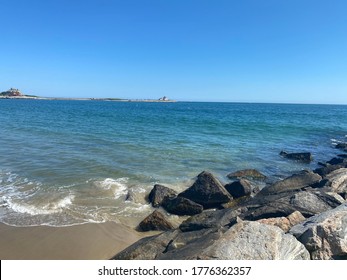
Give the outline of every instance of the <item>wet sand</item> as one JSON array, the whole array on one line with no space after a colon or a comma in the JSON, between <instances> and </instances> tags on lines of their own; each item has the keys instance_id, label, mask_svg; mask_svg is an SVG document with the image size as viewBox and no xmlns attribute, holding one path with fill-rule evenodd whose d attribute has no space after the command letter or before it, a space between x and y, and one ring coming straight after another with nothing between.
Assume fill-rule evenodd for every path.
<instances>
[{"instance_id":1,"label":"wet sand","mask_svg":"<svg viewBox=\"0 0 347 280\"><path fill-rule=\"evenodd\" d=\"M0 259L5 260L71 260L75 259L82 260L91 259L98 260L109 259L114 255L142 237L144 237L135 231L113 222L98 224L87 224L63 227L36 226L30 227L16 227L10 226L0 223Z\"/></svg>"}]
</instances>

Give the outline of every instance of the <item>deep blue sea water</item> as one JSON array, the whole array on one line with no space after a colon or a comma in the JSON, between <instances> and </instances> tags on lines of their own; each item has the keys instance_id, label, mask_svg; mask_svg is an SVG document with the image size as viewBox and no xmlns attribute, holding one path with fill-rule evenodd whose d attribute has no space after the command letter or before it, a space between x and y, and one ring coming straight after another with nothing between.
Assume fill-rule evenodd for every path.
<instances>
[{"instance_id":1,"label":"deep blue sea water","mask_svg":"<svg viewBox=\"0 0 347 280\"><path fill-rule=\"evenodd\" d=\"M227 182L226 175L230 172L246 168L255 168L272 178L281 178L299 170L316 167L318 161L326 161L338 153L334 146L338 141L346 141L347 127L347 106L328 105L255 104L233 103L191 103L187 102L165 103L43 100L13 100L1 99L0 107L0 221L13 225L35 225L44 224L60 226L89 222L116 221L132 226L153 210L143 198L157 182L180 191L189 186L195 176L204 170L209 170L216 174L222 181ZM286 160L279 156L281 149L291 152L308 151L313 153L314 161L309 165ZM125 201L129 190L136 198L132 201Z\"/></svg>"}]
</instances>

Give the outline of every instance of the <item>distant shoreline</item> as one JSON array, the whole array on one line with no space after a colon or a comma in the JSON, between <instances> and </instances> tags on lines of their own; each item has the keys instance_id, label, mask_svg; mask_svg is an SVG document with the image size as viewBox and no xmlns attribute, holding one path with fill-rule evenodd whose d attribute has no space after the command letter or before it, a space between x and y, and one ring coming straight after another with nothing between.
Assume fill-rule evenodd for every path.
<instances>
[{"instance_id":1,"label":"distant shoreline","mask_svg":"<svg viewBox=\"0 0 347 280\"><path fill-rule=\"evenodd\" d=\"M21 99L42 100L66 100L87 101L102 101L123 102L146 102L165 103L169 103L178 102L175 100L167 100L147 99L131 99L111 98L74 98L54 97L45 97L33 96L24 95L20 96L0 96L0 99Z\"/></svg>"}]
</instances>

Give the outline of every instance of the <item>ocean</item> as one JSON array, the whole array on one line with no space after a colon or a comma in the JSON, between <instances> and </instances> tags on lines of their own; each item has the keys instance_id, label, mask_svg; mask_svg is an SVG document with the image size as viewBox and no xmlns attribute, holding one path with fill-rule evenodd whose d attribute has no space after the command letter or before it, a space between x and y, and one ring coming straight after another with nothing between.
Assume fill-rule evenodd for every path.
<instances>
[{"instance_id":1,"label":"ocean","mask_svg":"<svg viewBox=\"0 0 347 280\"><path fill-rule=\"evenodd\" d=\"M173 103L123 102L88 100L40 100L0 99L0 221L9 225L20 226L46 225L57 226L115 221L132 227L154 210L144 198L156 183L181 191L190 186L196 176L203 170L211 170L222 182L228 182L226 175L231 172L247 168L255 168L271 178L280 179L300 170L316 168L319 161L326 161L340 152L333 147L336 143L347 140L347 106L339 105L258 104L246 103L217 103L177 102ZM312 163L308 164L287 160L278 155L282 149L288 152L312 152L314 159Z\"/></svg>"}]
</instances>

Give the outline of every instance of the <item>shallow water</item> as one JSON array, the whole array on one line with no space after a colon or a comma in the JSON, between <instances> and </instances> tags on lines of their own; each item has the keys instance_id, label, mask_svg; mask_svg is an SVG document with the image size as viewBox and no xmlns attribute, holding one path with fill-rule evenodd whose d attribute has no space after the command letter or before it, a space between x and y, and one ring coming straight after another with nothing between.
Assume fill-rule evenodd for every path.
<instances>
[{"instance_id":1,"label":"shallow water","mask_svg":"<svg viewBox=\"0 0 347 280\"><path fill-rule=\"evenodd\" d=\"M92 222L116 221L133 226L153 209L143 200L155 183L161 183L179 191L189 186L195 176L205 169L212 171L223 181L227 182L226 173L245 168L255 168L269 176L280 178L298 170L316 167L318 161L325 161L339 152L333 146L340 141L346 141L347 127L347 106L329 105L252 104L234 103L191 103L187 102L163 103L42 100L0 100L0 221L13 225L52 225L59 226ZM285 160L278 155L282 149L289 151L312 151L315 160L310 164L303 164ZM125 201L129 189L136 195L135 201Z\"/></svg>"}]
</instances>

